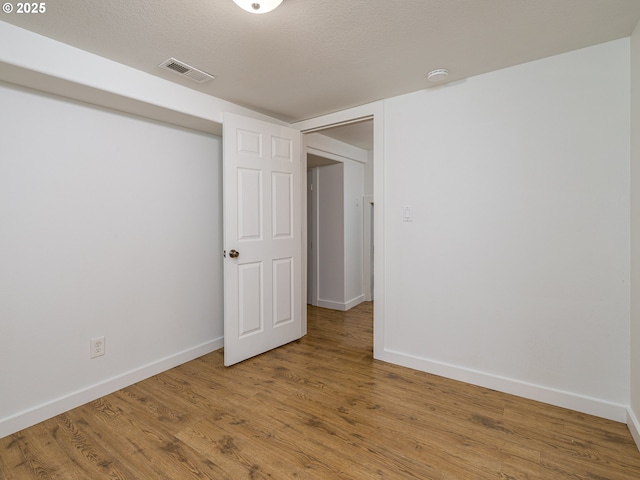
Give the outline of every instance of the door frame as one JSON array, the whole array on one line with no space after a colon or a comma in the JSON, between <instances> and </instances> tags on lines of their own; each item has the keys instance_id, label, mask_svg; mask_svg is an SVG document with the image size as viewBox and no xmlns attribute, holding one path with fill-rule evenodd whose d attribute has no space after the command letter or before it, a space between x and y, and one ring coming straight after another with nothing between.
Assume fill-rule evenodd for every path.
<instances>
[{"instance_id":1,"label":"door frame","mask_svg":"<svg viewBox=\"0 0 640 480\"><path fill-rule=\"evenodd\" d=\"M373 195L365 195L362 202L363 216L363 282L365 301L373 301L373 285L375 285L375 277L372 270L372 265L375 266L375 261L373 261L373 253L375 250L373 247L373 235L372 228L375 224L372 214L375 215L374 203L374 199Z\"/></svg>"},{"instance_id":2,"label":"door frame","mask_svg":"<svg viewBox=\"0 0 640 480\"><path fill-rule=\"evenodd\" d=\"M306 222L308 230L306 247L308 252L307 259L307 272L306 276L307 282L307 294L306 303L317 307L317 295L318 284L317 275L317 252L318 245L317 238L317 181L318 167L314 167L309 169L307 164L307 214ZM309 254L309 244L315 242L315 249L311 250L311 254Z\"/></svg>"},{"instance_id":3,"label":"door frame","mask_svg":"<svg viewBox=\"0 0 640 480\"><path fill-rule=\"evenodd\" d=\"M385 339L384 335L385 329L384 244L384 145L383 100L291 124L292 127L302 131L301 166L302 174L301 187L306 189L307 181L307 170L306 159L307 145L304 133L310 133L328 128L373 118L374 145L373 154L373 181L374 189L373 200L376 206L374 210L374 276L375 280L374 289L374 317L373 321L374 337L373 354L374 358L382 358L384 351ZM303 305L306 305L307 285L307 196L302 194L302 212L304 212L302 220L302 252L303 258L302 262L303 272L302 276L303 286ZM307 333L307 324L306 309L303 308L303 334Z\"/></svg>"}]
</instances>

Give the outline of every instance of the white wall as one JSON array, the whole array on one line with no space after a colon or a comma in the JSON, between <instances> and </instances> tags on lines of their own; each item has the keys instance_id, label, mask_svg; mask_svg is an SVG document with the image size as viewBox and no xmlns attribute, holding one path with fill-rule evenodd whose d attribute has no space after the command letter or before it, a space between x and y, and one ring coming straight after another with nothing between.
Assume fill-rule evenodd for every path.
<instances>
[{"instance_id":1,"label":"white wall","mask_svg":"<svg viewBox=\"0 0 640 480\"><path fill-rule=\"evenodd\" d=\"M2 150L0 157L0 332L0 437L222 346L221 139L0 83ZM106 356L89 359L89 338L106 335Z\"/></svg>"},{"instance_id":2,"label":"white wall","mask_svg":"<svg viewBox=\"0 0 640 480\"><path fill-rule=\"evenodd\" d=\"M629 39L623 39L384 101L384 108L385 328L384 347L378 358L605 417L624 420L629 398L630 234L629 211ZM413 222L402 223L402 206L413 206Z\"/></svg>"},{"instance_id":3,"label":"white wall","mask_svg":"<svg viewBox=\"0 0 640 480\"><path fill-rule=\"evenodd\" d=\"M364 193L364 176L365 164L353 161L346 161L344 165L344 203L343 207L344 227L344 265L345 287L344 298L347 310L360 303L364 300L363 276L363 210L362 205Z\"/></svg>"},{"instance_id":4,"label":"white wall","mask_svg":"<svg viewBox=\"0 0 640 480\"><path fill-rule=\"evenodd\" d=\"M373 150L367 151L367 162L365 166L364 175L364 196L373 196L374 192L373 187L373 173L374 167L373 163L374 153Z\"/></svg>"},{"instance_id":5,"label":"white wall","mask_svg":"<svg viewBox=\"0 0 640 480\"><path fill-rule=\"evenodd\" d=\"M631 359L631 388L630 409L628 423L637 445L640 447L640 25L639 23L631 37L631 301L631 331L630 335Z\"/></svg>"},{"instance_id":6,"label":"white wall","mask_svg":"<svg viewBox=\"0 0 640 480\"><path fill-rule=\"evenodd\" d=\"M345 311L364 301L363 280L363 212L362 203L364 188L364 164L348 160L336 164L315 168L318 220L318 285L317 306Z\"/></svg>"},{"instance_id":7,"label":"white wall","mask_svg":"<svg viewBox=\"0 0 640 480\"><path fill-rule=\"evenodd\" d=\"M317 171L318 217L318 305L327 308L341 309L344 304L345 293L344 258L345 251L344 208L344 163L338 163L333 165L318 167Z\"/></svg>"},{"instance_id":8,"label":"white wall","mask_svg":"<svg viewBox=\"0 0 640 480\"><path fill-rule=\"evenodd\" d=\"M374 224L373 220L374 212L374 150L367 151L368 160L364 167L364 180L363 219L363 287L364 301L373 301L374 297L373 291L374 285L374 263L373 258L374 254L373 239Z\"/></svg>"}]
</instances>

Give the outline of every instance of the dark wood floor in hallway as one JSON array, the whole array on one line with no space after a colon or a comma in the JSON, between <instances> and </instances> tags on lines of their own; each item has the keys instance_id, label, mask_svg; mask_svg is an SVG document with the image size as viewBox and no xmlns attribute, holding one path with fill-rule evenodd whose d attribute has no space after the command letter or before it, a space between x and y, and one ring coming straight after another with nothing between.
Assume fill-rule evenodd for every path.
<instances>
[{"instance_id":1,"label":"dark wood floor in hallway","mask_svg":"<svg viewBox=\"0 0 640 480\"><path fill-rule=\"evenodd\" d=\"M219 350L0 440L0 479L405 479L469 479L640 480L640 455L625 425L372 360L372 303L364 303L346 313L309 307L307 337L227 369Z\"/></svg>"}]
</instances>

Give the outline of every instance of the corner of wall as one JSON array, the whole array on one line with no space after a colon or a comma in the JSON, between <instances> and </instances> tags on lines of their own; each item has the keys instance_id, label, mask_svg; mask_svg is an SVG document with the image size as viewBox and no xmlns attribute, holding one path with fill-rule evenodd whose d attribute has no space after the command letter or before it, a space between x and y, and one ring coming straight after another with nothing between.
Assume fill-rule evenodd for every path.
<instances>
[{"instance_id":1,"label":"corner of wall","mask_svg":"<svg viewBox=\"0 0 640 480\"><path fill-rule=\"evenodd\" d=\"M0 184L3 233L0 237L0 281L4 295L0 307L2 334L0 353L2 388L5 393L0 401L0 438L142 379L222 347L223 313L222 242L222 139L56 97L0 82L0 104L13 114L0 122L4 134ZM108 338L107 356L94 361L88 357L88 340L102 334ZM38 143L26 140L30 132L38 132ZM23 228L27 217L29 228Z\"/></svg>"},{"instance_id":2,"label":"corner of wall","mask_svg":"<svg viewBox=\"0 0 640 480\"><path fill-rule=\"evenodd\" d=\"M640 450L640 423L630 407L627 412L627 424L631 434L639 450Z\"/></svg>"},{"instance_id":3,"label":"corner of wall","mask_svg":"<svg viewBox=\"0 0 640 480\"><path fill-rule=\"evenodd\" d=\"M217 350L223 348L223 338L220 337L197 346L143 366L135 368L127 372L105 380L86 388L82 389L60 398L52 400L33 408L0 420L0 438L7 436L84 404L180 365Z\"/></svg>"},{"instance_id":4,"label":"corner of wall","mask_svg":"<svg viewBox=\"0 0 640 480\"><path fill-rule=\"evenodd\" d=\"M393 318L392 333L375 353L376 358L622 422L626 421L629 404L629 199L629 40L615 41L475 77L471 81L427 94L420 92L385 100L385 157L394 159L394 166L384 171L386 251L393 251L393 258L385 263L386 318ZM615 218L615 226L599 239L589 238L592 251L617 241L615 276L593 275L590 285L575 281L591 257L586 250L572 260L572 268L561 271L556 266L566 259L564 246L582 240L581 230L601 218ZM612 181L602 191L603 197L585 210L585 217L568 226L574 200L567 197L565 185L585 163L585 150L590 150L589 164L597 168L574 193L582 200L590 201L604 174ZM601 77L575 96L573 81L546 83L535 97L521 95L532 83L545 79L549 68L565 72L567 79L590 71L595 63L616 71L616 76ZM598 330L584 327L584 298L591 292L605 288L611 292L593 324ZM531 290L532 285L546 285L551 278L575 299L570 313L564 299ZM578 328L610 363L601 363L590 352L570 346L574 330ZM403 226L398 208L409 203L425 216ZM602 149L582 133L595 129L607 134L608 146ZM516 155L524 168L545 184L543 195L538 182L518 169L504 170ZM528 236L532 218L541 219L536 231L546 231L540 239ZM562 163L565 181L547 176ZM509 118L513 143L505 142L505 118ZM602 109L606 109L618 123L602 122ZM592 116L581 115L583 105L593 101ZM591 271L613 272L607 260ZM559 206L566 213L552 218L547 213ZM555 371L553 359L563 360L562 373ZM415 239L429 238L429 248L422 248ZM568 137L564 126L582 125ZM610 332L613 318L617 335L605 337L601 333ZM484 243L463 234L473 230ZM542 121L552 111L555 125ZM508 197L519 203L517 211L512 209ZM480 235L478 229L490 223L491 227ZM535 261L527 251L541 252ZM614 168L609 152L616 151ZM620 198L618 205L611 204L609 198ZM554 335L561 323L563 336ZM539 162L543 157L551 161L545 166ZM488 211L487 222L478 221ZM493 341L492 355L485 355ZM564 232L560 235L545 235L553 231ZM528 332L540 332L535 339ZM415 153L429 151L427 157ZM481 183L483 187L471 193Z\"/></svg>"},{"instance_id":5,"label":"corner of wall","mask_svg":"<svg viewBox=\"0 0 640 480\"><path fill-rule=\"evenodd\" d=\"M548 387L471 369L396 351L385 349L374 358L425 372L508 394L537 401L544 403L619 422L623 422L634 414L623 405ZM636 420L635 427L637 432L640 425ZM631 422L629 427L631 431Z\"/></svg>"},{"instance_id":6,"label":"corner of wall","mask_svg":"<svg viewBox=\"0 0 640 480\"><path fill-rule=\"evenodd\" d=\"M640 88L633 87L640 84L640 24L639 22L631 36L630 47L631 93L631 139L630 178L631 200L630 214L631 244L631 271L630 340L630 404L627 419L627 423L638 448L640 449L640 424L638 420L640 413L640 248L637 243L640 238L640 95Z\"/></svg>"}]
</instances>

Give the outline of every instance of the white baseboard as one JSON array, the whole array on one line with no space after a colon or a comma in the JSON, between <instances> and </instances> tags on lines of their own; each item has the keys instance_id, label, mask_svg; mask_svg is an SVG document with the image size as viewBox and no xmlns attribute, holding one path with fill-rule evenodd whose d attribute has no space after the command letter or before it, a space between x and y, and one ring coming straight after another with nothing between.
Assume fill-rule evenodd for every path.
<instances>
[{"instance_id":1,"label":"white baseboard","mask_svg":"<svg viewBox=\"0 0 640 480\"><path fill-rule=\"evenodd\" d=\"M345 307L345 311L346 311L358 305L363 302L365 298L364 294L362 294L346 302Z\"/></svg>"},{"instance_id":2,"label":"white baseboard","mask_svg":"<svg viewBox=\"0 0 640 480\"><path fill-rule=\"evenodd\" d=\"M317 302L317 306L319 307L343 311L345 310L345 304L340 302L336 302L327 300L319 299L318 297Z\"/></svg>"},{"instance_id":3,"label":"white baseboard","mask_svg":"<svg viewBox=\"0 0 640 480\"><path fill-rule=\"evenodd\" d=\"M485 373L409 355L386 349L375 357L380 360L471 384L565 408L580 412L616 421L626 423L628 417L627 406L581 395Z\"/></svg>"},{"instance_id":4,"label":"white baseboard","mask_svg":"<svg viewBox=\"0 0 640 480\"><path fill-rule=\"evenodd\" d=\"M630 407L627 411L627 424L633 438L639 450L640 450L640 423L637 417Z\"/></svg>"},{"instance_id":5,"label":"white baseboard","mask_svg":"<svg viewBox=\"0 0 640 480\"><path fill-rule=\"evenodd\" d=\"M219 349L223 347L223 338L221 337L145 365L130 371L95 384L67 395L0 420L0 438L14 433L106 395L172 368Z\"/></svg>"},{"instance_id":6,"label":"white baseboard","mask_svg":"<svg viewBox=\"0 0 640 480\"><path fill-rule=\"evenodd\" d=\"M338 302L327 300L317 299L317 306L330 309L342 311L346 311L356 306L364 301L364 293L346 302Z\"/></svg>"}]
</instances>

